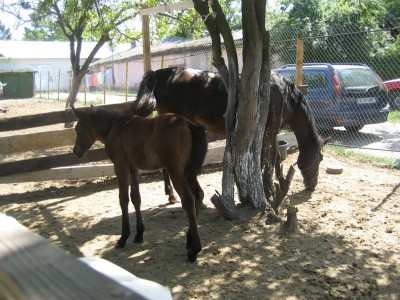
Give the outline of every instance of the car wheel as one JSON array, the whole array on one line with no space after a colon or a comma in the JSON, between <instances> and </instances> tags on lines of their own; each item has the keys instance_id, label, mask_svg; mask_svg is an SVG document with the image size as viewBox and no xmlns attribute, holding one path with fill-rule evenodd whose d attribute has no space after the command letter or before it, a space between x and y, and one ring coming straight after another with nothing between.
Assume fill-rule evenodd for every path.
<instances>
[{"instance_id":1,"label":"car wheel","mask_svg":"<svg viewBox=\"0 0 400 300\"><path fill-rule=\"evenodd\" d=\"M356 125L352 126L345 126L345 129L350 132L357 132L361 130L364 126L365 125Z\"/></svg>"}]
</instances>

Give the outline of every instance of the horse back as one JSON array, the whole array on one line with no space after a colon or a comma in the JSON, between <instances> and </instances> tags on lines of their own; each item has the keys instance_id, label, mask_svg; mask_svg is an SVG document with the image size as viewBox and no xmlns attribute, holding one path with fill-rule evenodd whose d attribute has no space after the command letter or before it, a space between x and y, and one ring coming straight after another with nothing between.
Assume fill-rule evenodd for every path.
<instances>
[{"instance_id":1,"label":"horse back","mask_svg":"<svg viewBox=\"0 0 400 300\"><path fill-rule=\"evenodd\" d=\"M160 114L169 113L175 113L184 116L192 121L205 127L208 131L219 134L225 134L225 124L223 116L226 110L228 97L226 90L220 77L209 72L182 68L168 68L166 69L157 70L157 82L153 91L157 103L156 108Z\"/></svg>"},{"instance_id":2,"label":"horse back","mask_svg":"<svg viewBox=\"0 0 400 300\"><path fill-rule=\"evenodd\" d=\"M115 148L119 148L119 156L123 156L133 166L142 170L155 170L163 168L168 168L172 165L181 168L183 173L185 167L189 162L192 149L192 135L188 120L174 114L166 114L155 118L133 117L128 122L122 129L115 141Z\"/></svg>"}]
</instances>

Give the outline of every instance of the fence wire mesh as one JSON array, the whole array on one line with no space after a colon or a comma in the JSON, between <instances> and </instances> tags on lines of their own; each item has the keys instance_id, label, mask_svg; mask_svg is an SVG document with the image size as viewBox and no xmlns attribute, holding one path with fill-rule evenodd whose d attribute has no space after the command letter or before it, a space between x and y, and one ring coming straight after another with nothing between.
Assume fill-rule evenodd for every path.
<instances>
[{"instance_id":1,"label":"fence wire mesh","mask_svg":"<svg viewBox=\"0 0 400 300\"><path fill-rule=\"evenodd\" d=\"M313 35L308 32L300 32L292 28L271 30L271 60L273 69L296 63L297 42L299 34L303 43L304 52L303 61L304 65L302 83L308 87L306 98L310 104L317 122L319 132L323 137L332 136L331 143L347 147L362 148L392 152L400 152L400 124L387 122L387 112L396 110L396 104L400 105L400 88L391 91L389 100L378 93L382 85L374 79L372 73L366 71L352 72L344 70L337 79L325 70L332 64L364 64L373 70L383 81L400 78L400 59L399 50L393 50L394 39L393 29L360 31L357 27L338 27L328 32L318 32ZM143 75L143 56L141 47L129 50L126 54L117 55L94 64L82 84L77 100L88 104L111 103L135 100L136 91ZM181 41L177 43L161 43L153 45L151 51L151 64L153 70L174 66L184 66L197 69L216 71L212 67L211 41L207 38L195 41ZM46 98L66 99L71 85L71 73L54 72L45 74L38 74L36 80L37 95ZM241 32L233 32L241 65L242 42ZM306 70L308 64L321 63L321 68L310 71ZM341 124L339 118L349 118L349 123L345 125ZM284 74L294 80L294 72ZM393 101L390 107L386 105L388 100Z\"/></svg>"}]
</instances>

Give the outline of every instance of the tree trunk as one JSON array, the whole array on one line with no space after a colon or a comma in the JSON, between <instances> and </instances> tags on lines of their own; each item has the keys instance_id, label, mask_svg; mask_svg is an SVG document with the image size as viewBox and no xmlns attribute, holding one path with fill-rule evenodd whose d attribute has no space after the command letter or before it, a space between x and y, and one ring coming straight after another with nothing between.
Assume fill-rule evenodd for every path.
<instances>
[{"instance_id":1,"label":"tree trunk","mask_svg":"<svg viewBox=\"0 0 400 300\"><path fill-rule=\"evenodd\" d=\"M243 67L240 81L236 50L229 27L223 15L222 10L217 0L210 2L214 15L210 13L206 2L199 0L193 0L196 9L202 16L211 36L213 44L214 62L226 86L228 93L228 103L225 115L226 129L226 143L222 184L222 196L213 196L213 202L219 210L223 207L222 215L229 220L239 217L234 205L234 192L235 182L238 191L239 199L242 204L248 204L257 209L265 209L275 218L275 213L266 200L262 183L261 164L261 154L264 130L268 113L269 99L270 66L269 51L269 33L266 32L265 25L266 0L242 0L243 48ZM228 69L222 57L220 34L222 34L228 58Z\"/></svg>"},{"instance_id":2,"label":"tree trunk","mask_svg":"<svg viewBox=\"0 0 400 300\"><path fill-rule=\"evenodd\" d=\"M87 71L88 70L83 70L81 69L77 75L73 74L71 89L67 98L66 103L66 109L67 109L74 105L76 101L77 95L78 94L81 82ZM72 128L73 126L73 122L66 122L64 125L65 128Z\"/></svg>"},{"instance_id":3,"label":"tree trunk","mask_svg":"<svg viewBox=\"0 0 400 300\"><path fill-rule=\"evenodd\" d=\"M236 115L236 122L233 135L233 155L235 180L238 189L239 199L242 204L250 204L253 208L260 209L266 209L270 214L275 215L273 210L266 200L264 193L261 166L261 155L264 131L268 113L269 101L270 64L269 49L269 34L265 29L265 1L242 1L243 27L243 67L239 93L239 100Z\"/></svg>"}]
</instances>

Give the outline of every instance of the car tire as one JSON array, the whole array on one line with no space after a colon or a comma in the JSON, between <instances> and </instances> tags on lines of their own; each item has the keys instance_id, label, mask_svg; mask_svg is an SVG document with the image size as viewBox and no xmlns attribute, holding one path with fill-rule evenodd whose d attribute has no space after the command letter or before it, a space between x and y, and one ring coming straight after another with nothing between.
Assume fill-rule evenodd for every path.
<instances>
[{"instance_id":1,"label":"car tire","mask_svg":"<svg viewBox=\"0 0 400 300\"><path fill-rule=\"evenodd\" d=\"M364 126L365 125L356 125L352 126L345 126L345 129L350 132L357 132L361 130Z\"/></svg>"}]
</instances>

